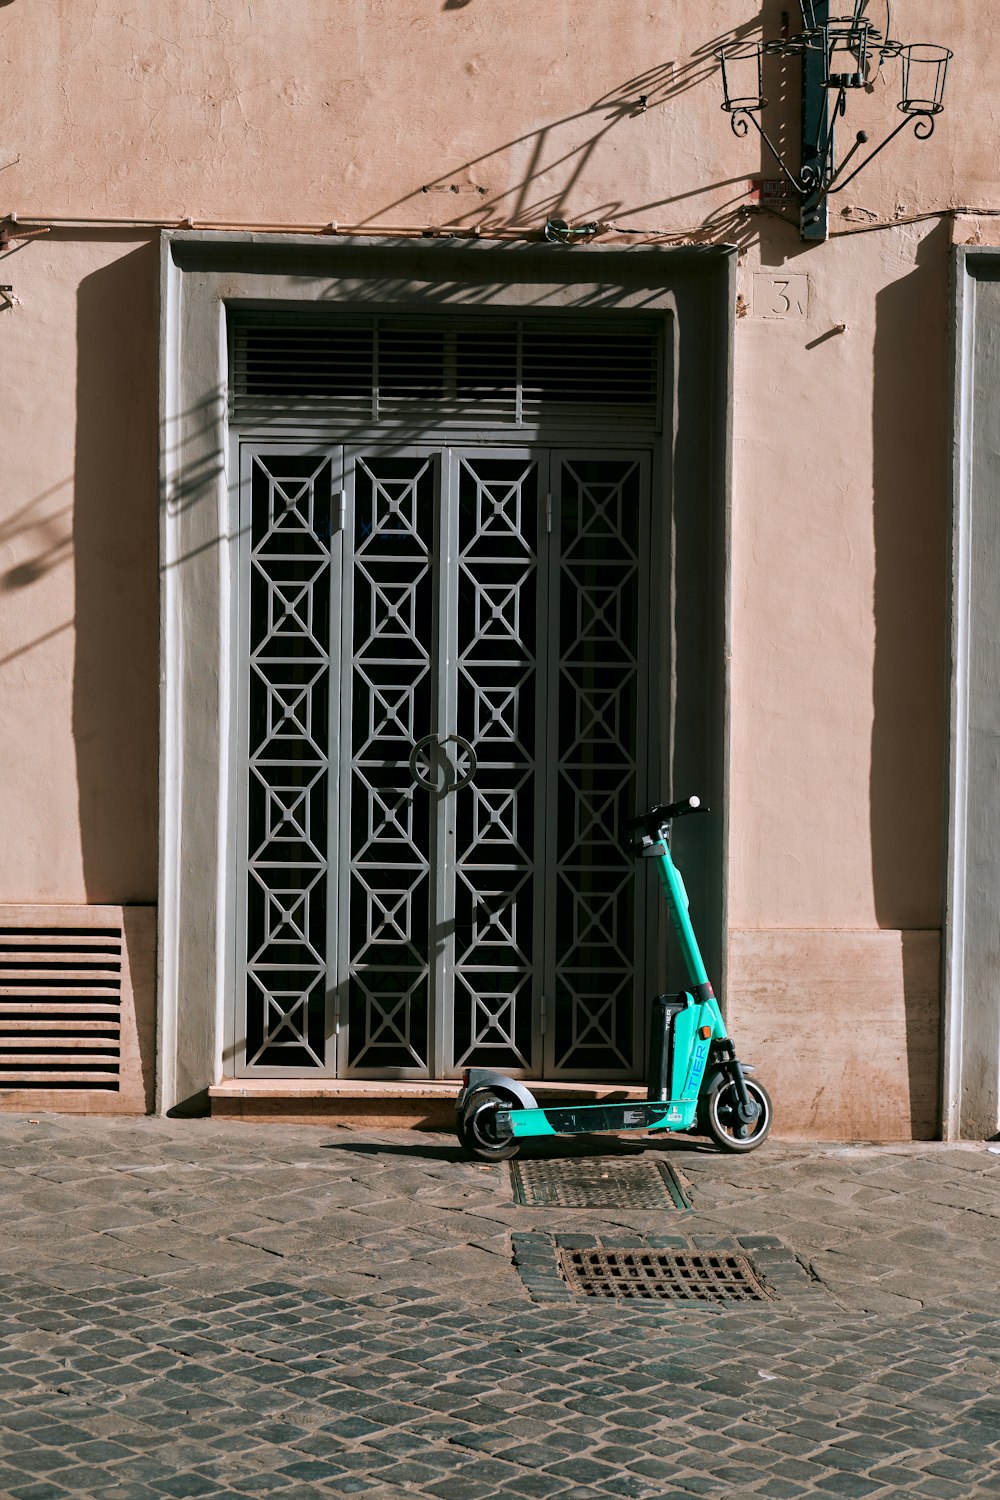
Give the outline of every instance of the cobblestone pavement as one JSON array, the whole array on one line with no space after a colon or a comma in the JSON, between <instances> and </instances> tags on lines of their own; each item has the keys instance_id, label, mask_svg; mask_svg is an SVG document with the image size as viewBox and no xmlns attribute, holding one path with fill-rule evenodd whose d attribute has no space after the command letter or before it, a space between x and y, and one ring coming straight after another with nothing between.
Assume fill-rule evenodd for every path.
<instances>
[{"instance_id":1,"label":"cobblestone pavement","mask_svg":"<svg viewBox=\"0 0 1000 1500\"><path fill-rule=\"evenodd\" d=\"M0 1240L0 1495L18 1500L153 1500L184 1496L385 1497L691 1500L690 1496L993 1497L1000 1495L1000 1320L997 1315L1000 1157L986 1146L822 1147L769 1143L750 1158L723 1157L681 1140L645 1148L642 1159L671 1163L693 1209L537 1208L514 1202L508 1167L464 1162L448 1136L182 1121L74 1119L0 1116L0 1172L5 1210ZM555 1246L686 1247L695 1255L737 1248L757 1263L770 1294L761 1302L622 1301L568 1294L555 1269ZM605 1181L642 1148L595 1141L587 1159ZM567 1174L579 1169L579 1153L565 1152Z\"/></svg>"}]
</instances>

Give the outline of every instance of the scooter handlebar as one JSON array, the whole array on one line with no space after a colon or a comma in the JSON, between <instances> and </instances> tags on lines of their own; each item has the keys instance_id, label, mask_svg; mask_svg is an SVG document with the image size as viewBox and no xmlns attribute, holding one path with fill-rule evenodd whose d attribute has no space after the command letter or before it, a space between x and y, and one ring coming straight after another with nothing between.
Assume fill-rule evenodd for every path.
<instances>
[{"instance_id":1,"label":"scooter handlebar","mask_svg":"<svg viewBox=\"0 0 1000 1500\"><path fill-rule=\"evenodd\" d=\"M626 823L626 831L630 833L641 831L651 838L655 838L660 830L676 818L701 811L710 811L702 803L698 796L694 795L683 800L670 804L659 804Z\"/></svg>"}]
</instances>

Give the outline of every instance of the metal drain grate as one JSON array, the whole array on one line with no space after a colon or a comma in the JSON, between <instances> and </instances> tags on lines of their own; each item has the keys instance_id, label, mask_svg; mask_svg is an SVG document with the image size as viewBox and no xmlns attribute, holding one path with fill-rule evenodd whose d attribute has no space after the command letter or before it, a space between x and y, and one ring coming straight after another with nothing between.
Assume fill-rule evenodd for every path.
<instances>
[{"instance_id":1,"label":"metal drain grate","mask_svg":"<svg viewBox=\"0 0 1000 1500\"><path fill-rule=\"evenodd\" d=\"M680 1253L643 1249L573 1249L560 1247L557 1252L560 1271L571 1291L580 1296L631 1299L691 1300L702 1302L759 1302L771 1299L747 1257L729 1252Z\"/></svg>"},{"instance_id":2,"label":"metal drain grate","mask_svg":"<svg viewBox=\"0 0 1000 1500\"><path fill-rule=\"evenodd\" d=\"M552 1159L516 1159L510 1163L512 1185L516 1202L528 1206L687 1210L691 1207L678 1176L667 1163L643 1157L563 1158Z\"/></svg>"}]
</instances>

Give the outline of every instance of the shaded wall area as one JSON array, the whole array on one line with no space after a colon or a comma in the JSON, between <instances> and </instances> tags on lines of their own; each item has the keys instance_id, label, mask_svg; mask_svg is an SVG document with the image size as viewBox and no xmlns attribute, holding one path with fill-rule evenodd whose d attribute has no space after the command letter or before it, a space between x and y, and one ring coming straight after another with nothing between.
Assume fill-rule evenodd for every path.
<instances>
[{"instance_id":1,"label":"shaded wall area","mask_svg":"<svg viewBox=\"0 0 1000 1500\"><path fill-rule=\"evenodd\" d=\"M14 287L11 305L0 313L0 353L10 377L5 385L0 493L0 703L0 899L9 903L144 903L156 899L158 636L157 569L157 258L150 239L73 231L15 240L0 262L3 279Z\"/></svg>"},{"instance_id":2,"label":"shaded wall area","mask_svg":"<svg viewBox=\"0 0 1000 1500\"><path fill-rule=\"evenodd\" d=\"M83 278L79 286L77 333L77 407L73 544L76 595L72 730L78 777L80 833L84 887L89 901L151 902L156 900L158 713L158 535L157 446L158 246L152 243L132 250Z\"/></svg>"},{"instance_id":3,"label":"shaded wall area","mask_svg":"<svg viewBox=\"0 0 1000 1500\"><path fill-rule=\"evenodd\" d=\"M876 295L872 416L874 521L874 645L870 791L873 892L877 920L880 927L916 928L941 926L945 789L950 384L949 227L945 221L919 241L912 270L882 288Z\"/></svg>"}]
</instances>

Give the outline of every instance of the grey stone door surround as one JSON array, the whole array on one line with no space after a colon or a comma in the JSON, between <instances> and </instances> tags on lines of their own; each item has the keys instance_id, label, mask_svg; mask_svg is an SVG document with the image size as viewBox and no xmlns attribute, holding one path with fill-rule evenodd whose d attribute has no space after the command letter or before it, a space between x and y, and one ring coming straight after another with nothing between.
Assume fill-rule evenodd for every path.
<instances>
[{"instance_id":1,"label":"grey stone door surround","mask_svg":"<svg viewBox=\"0 0 1000 1500\"><path fill-rule=\"evenodd\" d=\"M989 1138L1000 1129L1000 250L962 246L955 251L955 352L951 599L952 603L949 820L944 963L944 1131L946 1138Z\"/></svg>"},{"instance_id":2,"label":"grey stone door surround","mask_svg":"<svg viewBox=\"0 0 1000 1500\"><path fill-rule=\"evenodd\" d=\"M669 797L697 787L722 810L684 855L687 883L703 914L710 966L720 977L724 951L728 718L730 435L735 284L735 248L569 247L460 239L374 239L188 232L163 233L161 269L161 689L158 1111L205 1109L208 1087L231 1070L225 1043L225 1001L232 974L233 883L230 870L233 749L235 482L229 471L227 309L336 307L339 311L452 312L497 310L661 315L667 361L661 494L670 575L659 580L657 619L675 665L658 703Z\"/></svg>"}]
</instances>

